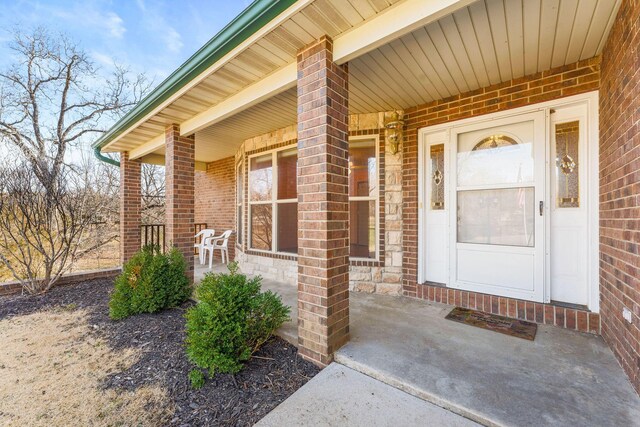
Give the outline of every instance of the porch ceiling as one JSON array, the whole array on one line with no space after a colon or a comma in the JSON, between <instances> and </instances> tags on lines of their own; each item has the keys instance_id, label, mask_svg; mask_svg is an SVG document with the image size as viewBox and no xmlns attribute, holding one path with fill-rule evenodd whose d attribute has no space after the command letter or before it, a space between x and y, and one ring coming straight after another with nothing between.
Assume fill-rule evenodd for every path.
<instances>
[{"instance_id":1,"label":"porch ceiling","mask_svg":"<svg viewBox=\"0 0 640 427\"><path fill-rule=\"evenodd\" d=\"M599 55L617 12L620 1L603 0L593 1L563 0L479 0L433 23L411 32L349 62L350 84L350 112L355 114L407 108L539 72ZM197 147L195 155L204 162L232 155L244 139L296 123L296 93L294 88L196 133Z\"/></svg>"},{"instance_id":2,"label":"porch ceiling","mask_svg":"<svg viewBox=\"0 0 640 427\"><path fill-rule=\"evenodd\" d=\"M364 113L406 108L542 71L599 55L615 18L621 0L478 0L474 2L463 2L451 13L393 39L355 58L349 58L350 88L350 113ZM305 6L213 74L191 88L165 109L108 146L102 151L126 151L139 147L162 134L166 123L185 123L250 86L273 79L295 64L295 51L324 34L334 37L349 34L367 19L382 16L409 0L307 0ZM203 128L194 127L196 136L196 161L208 162L233 155L243 140L296 123L296 89L285 79L274 83L282 88L249 107L239 107L233 115L222 114L214 124ZM151 144L147 153L163 154L160 145Z\"/></svg>"},{"instance_id":3,"label":"porch ceiling","mask_svg":"<svg viewBox=\"0 0 640 427\"><path fill-rule=\"evenodd\" d=\"M384 111L395 108L407 108L546 70L596 56L600 54L618 9L620 1L605 0L591 1L567 0L480 0L418 30L412 32L350 62L350 108L353 112L370 111Z\"/></svg>"},{"instance_id":4,"label":"porch ceiling","mask_svg":"<svg viewBox=\"0 0 640 427\"><path fill-rule=\"evenodd\" d=\"M335 37L346 32L385 10L400 0L299 0L285 12L290 17L267 31L245 49L213 71L205 78L195 84L171 103L103 148L105 152L129 151L162 134L167 124L180 123L219 103L278 70L295 62L296 53L301 48L324 35Z\"/></svg>"}]
</instances>

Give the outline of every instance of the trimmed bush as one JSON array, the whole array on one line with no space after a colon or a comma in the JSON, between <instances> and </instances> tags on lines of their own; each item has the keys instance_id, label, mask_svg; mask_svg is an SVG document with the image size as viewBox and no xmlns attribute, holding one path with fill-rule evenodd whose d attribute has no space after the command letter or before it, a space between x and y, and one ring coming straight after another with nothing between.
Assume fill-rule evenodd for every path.
<instances>
[{"instance_id":1,"label":"trimmed bush","mask_svg":"<svg viewBox=\"0 0 640 427\"><path fill-rule=\"evenodd\" d=\"M218 372L234 374L241 370L244 364L273 334L289 318L290 308L284 305L279 296L270 291L261 292L260 277L249 279L244 275L237 273L237 264L232 262L229 266L230 274L207 274L195 292L199 303L186 313L187 353L190 360L199 367L208 370L210 377Z\"/></svg>"},{"instance_id":2,"label":"trimmed bush","mask_svg":"<svg viewBox=\"0 0 640 427\"><path fill-rule=\"evenodd\" d=\"M115 290L112 295L109 305L111 319L118 320L138 313L154 313L166 308L177 306L186 300L191 294L192 290L188 279L185 274L186 268L186 263L182 254L175 247L163 255L157 248L145 247L131 258L123 267L123 273L115 280Z\"/></svg>"}]
</instances>

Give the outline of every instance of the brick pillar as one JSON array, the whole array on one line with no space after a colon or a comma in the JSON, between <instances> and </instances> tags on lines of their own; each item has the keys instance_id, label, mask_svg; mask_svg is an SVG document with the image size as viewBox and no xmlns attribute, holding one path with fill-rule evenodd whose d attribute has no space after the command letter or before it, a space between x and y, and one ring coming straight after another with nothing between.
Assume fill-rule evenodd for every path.
<instances>
[{"instance_id":1,"label":"brick pillar","mask_svg":"<svg viewBox=\"0 0 640 427\"><path fill-rule=\"evenodd\" d=\"M346 66L339 66L333 62L332 40L326 36L301 50L297 55L298 71L298 238L298 341L301 355L319 365L326 365L332 361L333 353L349 339L349 289L348 192L348 74Z\"/></svg>"},{"instance_id":2,"label":"brick pillar","mask_svg":"<svg viewBox=\"0 0 640 427\"><path fill-rule=\"evenodd\" d=\"M141 163L139 160L129 160L129 156L128 152L120 152L120 259L122 264L129 260L141 247Z\"/></svg>"},{"instance_id":3,"label":"brick pillar","mask_svg":"<svg viewBox=\"0 0 640 427\"><path fill-rule=\"evenodd\" d=\"M194 136L185 137L180 135L179 125L174 124L166 127L165 131L166 201L166 244L175 246L184 254L187 264L187 276L193 281L194 259L193 249L194 223L194 188L195 170L194 149L195 141Z\"/></svg>"}]
</instances>

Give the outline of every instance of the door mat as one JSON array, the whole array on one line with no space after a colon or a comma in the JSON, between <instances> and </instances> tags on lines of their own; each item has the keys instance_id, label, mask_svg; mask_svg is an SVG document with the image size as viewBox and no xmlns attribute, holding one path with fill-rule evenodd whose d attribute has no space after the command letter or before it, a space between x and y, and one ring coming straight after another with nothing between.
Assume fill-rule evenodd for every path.
<instances>
[{"instance_id":1,"label":"door mat","mask_svg":"<svg viewBox=\"0 0 640 427\"><path fill-rule=\"evenodd\" d=\"M537 331L537 324L534 323L486 313L474 310L459 307L455 307L445 318L451 320L508 335L533 341Z\"/></svg>"}]
</instances>

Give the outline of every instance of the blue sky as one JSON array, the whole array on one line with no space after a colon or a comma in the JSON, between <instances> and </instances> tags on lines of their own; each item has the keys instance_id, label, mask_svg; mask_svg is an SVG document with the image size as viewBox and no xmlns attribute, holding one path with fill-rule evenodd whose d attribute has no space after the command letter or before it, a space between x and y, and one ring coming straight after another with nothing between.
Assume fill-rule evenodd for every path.
<instances>
[{"instance_id":1,"label":"blue sky","mask_svg":"<svg viewBox=\"0 0 640 427\"><path fill-rule=\"evenodd\" d=\"M12 61L8 55L7 44L10 39L10 30L16 26L26 29L40 25L48 27L56 31L63 31L79 44L89 54L96 64L107 70L112 66L114 60L136 72L144 72L158 84L233 18L250 4L251 0L164 0L20 0L0 0L0 68Z\"/></svg>"}]
</instances>

